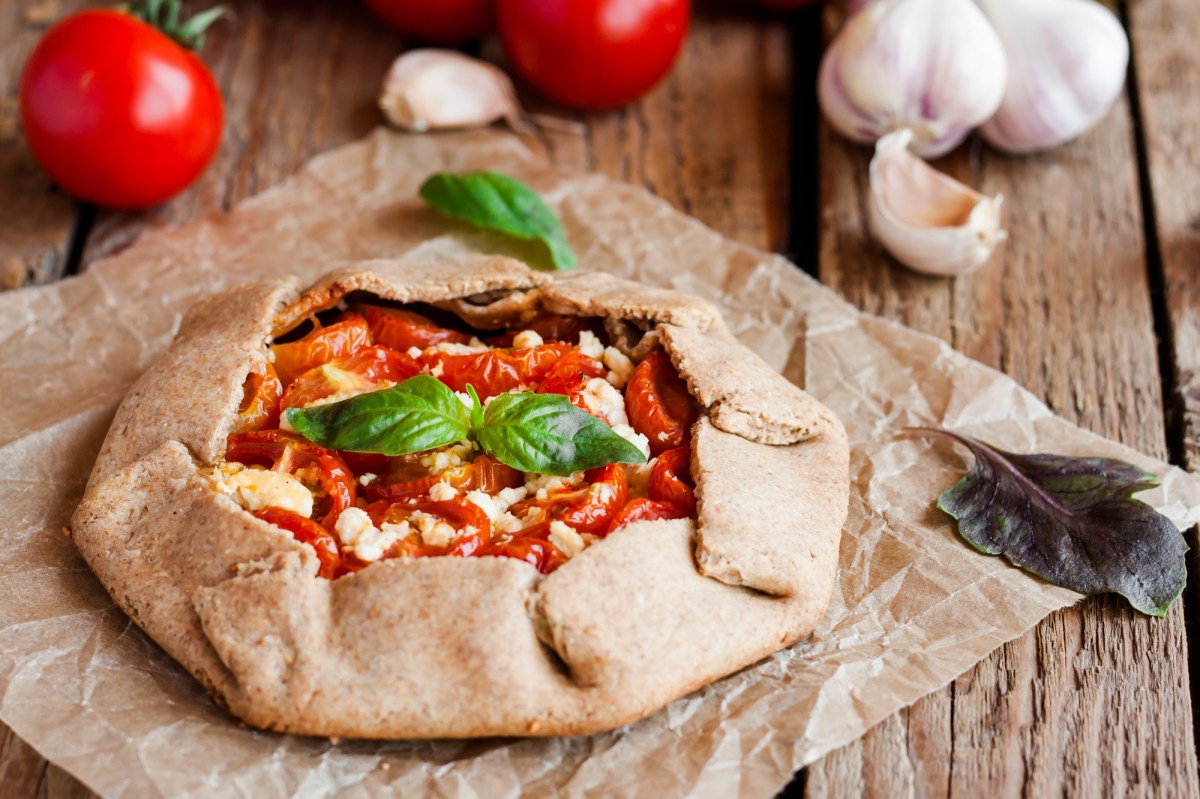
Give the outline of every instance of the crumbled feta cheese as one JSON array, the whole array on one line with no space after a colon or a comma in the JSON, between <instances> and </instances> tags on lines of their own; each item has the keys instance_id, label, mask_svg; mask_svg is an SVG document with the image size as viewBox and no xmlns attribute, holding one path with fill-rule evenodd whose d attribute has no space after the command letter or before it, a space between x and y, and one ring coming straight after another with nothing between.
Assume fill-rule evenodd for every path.
<instances>
[{"instance_id":1,"label":"crumbled feta cheese","mask_svg":"<svg viewBox=\"0 0 1200 799\"><path fill-rule=\"evenodd\" d=\"M411 533L410 525L406 521L398 524L385 523L378 529L364 510L352 506L342 511L335 523L334 530L344 547L361 560L371 562L378 560L397 542L407 538Z\"/></svg>"},{"instance_id":2,"label":"crumbled feta cheese","mask_svg":"<svg viewBox=\"0 0 1200 799\"><path fill-rule=\"evenodd\" d=\"M257 511L270 507L285 509L310 518L313 510L313 494L302 482L286 472L275 471L257 467L245 468L237 464L223 464L211 473L210 480L218 491L232 497L248 510Z\"/></svg>"},{"instance_id":3,"label":"crumbled feta cheese","mask_svg":"<svg viewBox=\"0 0 1200 799\"><path fill-rule=\"evenodd\" d=\"M467 392L454 392L460 401L468 410L472 410L474 407L474 402Z\"/></svg>"},{"instance_id":4,"label":"crumbled feta cheese","mask_svg":"<svg viewBox=\"0 0 1200 799\"><path fill-rule=\"evenodd\" d=\"M444 369L444 365L440 362L436 362L429 368L429 372L432 376L439 377L443 375Z\"/></svg>"},{"instance_id":5,"label":"crumbled feta cheese","mask_svg":"<svg viewBox=\"0 0 1200 799\"><path fill-rule=\"evenodd\" d=\"M469 343L465 344L454 342L441 342L427 349L426 352L439 352L451 355L456 355L475 354L491 349L490 346L480 340L476 337L472 337Z\"/></svg>"},{"instance_id":6,"label":"crumbled feta cheese","mask_svg":"<svg viewBox=\"0 0 1200 799\"><path fill-rule=\"evenodd\" d=\"M584 390L581 396L588 409L594 414L604 419L610 426L627 425L629 421L626 412L624 398L620 392L604 378L591 378L585 385Z\"/></svg>"},{"instance_id":7,"label":"crumbled feta cheese","mask_svg":"<svg viewBox=\"0 0 1200 799\"><path fill-rule=\"evenodd\" d=\"M556 520L550 522L548 541L569 558L581 552L585 546L585 542L576 530L563 522Z\"/></svg>"},{"instance_id":8,"label":"crumbled feta cheese","mask_svg":"<svg viewBox=\"0 0 1200 799\"><path fill-rule=\"evenodd\" d=\"M650 474L657 459L654 458L643 464L621 464L627 478L629 498L643 498L648 497L648 487Z\"/></svg>"},{"instance_id":9,"label":"crumbled feta cheese","mask_svg":"<svg viewBox=\"0 0 1200 799\"><path fill-rule=\"evenodd\" d=\"M534 348L543 345L544 341L543 337L535 331L531 330L524 330L514 336L513 343L513 347L517 349L525 349Z\"/></svg>"},{"instance_id":10,"label":"crumbled feta cheese","mask_svg":"<svg viewBox=\"0 0 1200 799\"><path fill-rule=\"evenodd\" d=\"M567 477L548 475L541 475L527 472L525 487L526 493L532 495L538 500L544 500L548 498L550 492L556 491L579 484L583 480L584 472L577 472Z\"/></svg>"},{"instance_id":11,"label":"crumbled feta cheese","mask_svg":"<svg viewBox=\"0 0 1200 799\"><path fill-rule=\"evenodd\" d=\"M423 353L423 349L413 346L408 349L406 354L412 358L416 359L420 358Z\"/></svg>"},{"instance_id":12,"label":"crumbled feta cheese","mask_svg":"<svg viewBox=\"0 0 1200 799\"><path fill-rule=\"evenodd\" d=\"M625 354L615 347L609 346L604 350L602 360L604 364L610 371L606 378L613 386L619 389L626 385L634 370L634 364Z\"/></svg>"},{"instance_id":13,"label":"crumbled feta cheese","mask_svg":"<svg viewBox=\"0 0 1200 799\"><path fill-rule=\"evenodd\" d=\"M469 458L475 447L474 443L467 441L434 451L421 457L419 461L420 465L428 469L431 475L436 477L453 468L460 466L465 460Z\"/></svg>"},{"instance_id":14,"label":"crumbled feta cheese","mask_svg":"<svg viewBox=\"0 0 1200 799\"><path fill-rule=\"evenodd\" d=\"M578 348L582 354L589 356L598 360L602 358L604 351L604 346L592 331L585 330L580 333Z\"/></svg>"},{"instance_id":15,"label":"crumbled feta cheese","mask_svg":"<svg viewBox=\"0 0 1200 799\"><path fill-rule=\"evenodd\" d=\"M457 538L460 533L453 526L435 516L426 513L422 511L414 511L409 518L409 522L416 525L419 533L425 545L433 547L446 547ZM463 532L470 532L474 528L467 527Z\"/></svg>"},{"instance_id":16,"label":"crumbled feta cheese","mask_svg":"<svg viewBox=\"0 0 1200 799\"><path fill-rule=\"evenodd\" d=\"M492 520L493 528L497 532L510 534L518 532L526 526L526 523L509 512L505 512Z\"/></svg>"},{"instance_id":17,"label":"crumbled feta cheese","mask_svg":"<svg viewBox=\"0 0 1200 799\"><path fill-rule=\"evenodd\" d=\"M360 476L358 482L363 486L369 486L379 478L375 473L365 473Z\"/></svg>"},{"instance_id":18,"label":"crumbled feta cheese","mask_svg":"<svg viewBox=\"0 0 1200 799\"><path fill-rule=\"evenodd\" d=\"M495 496L479 490L471 491L466 495L466 499L482 509L490 520L494 521L502 515L506 515L509 507L524 498L527 492L524 487L502 489Z\"/></svg>"},{"instance_id":19,"label":"crumbled feta cheese","mask_svg":"<svg viewBox=\"0 0 1200 799\"><path fill-rule=\"evenodd\" d=\"M619 435L624 438L636 447L649 459L650 454L649 439L645 436L639 433L627 424L613 425L613 430Z\"/></svg>"},{"instance_id":20,"label":"crumbled feta cheese","mask_svg":"<svg viewBox=\"0 0 1200 799\"><path fill-rule=\"evenodd\" d=\"M450 500L458 495L458 491L446 481L440 481L431 486L429 493L430 500L439 501L445 501Z\"/></svg>"}]
</instances>

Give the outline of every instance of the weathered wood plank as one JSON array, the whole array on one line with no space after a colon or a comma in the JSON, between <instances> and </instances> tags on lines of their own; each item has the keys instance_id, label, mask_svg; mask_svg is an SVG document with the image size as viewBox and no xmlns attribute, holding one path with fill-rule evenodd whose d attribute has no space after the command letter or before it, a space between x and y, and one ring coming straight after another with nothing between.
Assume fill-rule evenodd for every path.
<instances>
[{"instance_id":1,"label":"weathered wood plank","mask_svg":"<svg viewBox=\"0 0 1200 799\"><path fill-rule=\"evenodd\" d=\"M48 24L58 13L84 5L82 0L40 0L36 2L0 3L0 220L0 291L30 284L50 282L61 277L66 267L72 228L76 218L75 202L54 187L32 158L20 133L17 99L21 74L29 53Z\"/></svg>"},{"instance_id":2,"label":"weathered wood plank","mask_svg":"<svg viewBox=\"0 0 1200 799\"><path fill-rule=\"evenodd\" d=\"M846 144L822 128L822 186L821 278L857 305L939 336L971 355L1008 372L1069 419L1161 457L1166 450L1130 112L1123 102L1099 128L1069 147L1036 158L1011 159L973 144L945 161L943 168L988 192L1003 192L1009 199L1010 242L1003 259L973 277L951 281L926 278L901 270L871 242L864 220L867 150ZM810 769L807 794L812 797L859 795L884 796L1198 795L1182 609L1177 606L1163 622L1140 618L1116 601L1102 600L1058 613L1022 638L1002 648L941 692L933 694ZM838 16L831 10L826 16L832 30Z\"/></svg>"}]
</instances>

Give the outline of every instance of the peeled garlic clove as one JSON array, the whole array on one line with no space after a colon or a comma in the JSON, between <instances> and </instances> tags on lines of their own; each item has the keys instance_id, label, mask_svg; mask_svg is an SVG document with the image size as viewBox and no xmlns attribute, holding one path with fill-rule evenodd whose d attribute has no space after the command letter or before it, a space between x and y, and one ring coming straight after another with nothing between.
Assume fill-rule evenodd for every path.
<instances>
[{"instance_id":1,"label":"peeled garlic clove","mask_svg":"<svg viewBox=\"0 0 1200 799\"><path fill-rule=\"evenodd\" d=\"M906 128L914 132L913 150L924 157L937 157L954 148L972 129L993 116L1004 95L1007 67L1004 51L991 25L971 0L876 0L850 19L823 56L818 85L821 108L833 127L850 139L871 144L889 132Z\"/></svg>"},{"instance_id":2,"label":"peeled garlic clove","mask_svg":"<svg viewBox=\"0 0 1200 799\"><path fill-rule=\"evenodd\" d=\"M417 49L405 53L394 62L385 77L379 104L388 120L404 129L420 132L433 129L483 126L505 117L515 128L520 125L520 107L511 81L503 71L493 65L451 50L437 49Z\"/></svg>"},{"instance_id":3,"label":"peeled garlic clove","mask_svg":"<svg viewBox=\"0 0 1200 799\"><path fill-rule=\"evenodd\" d=\"M998 113L980 130L985 140L1004 151L1020 154L1056 147L1081 135L1106 115L1124 88L1129 57L1129 45L1126 33L1113 13L1092 0L976 0L992 22L1008 54L1008 87Z\"/></svg>"},{"instance_id":4,"label":"peeled garlic clove","mask_svg":"<svg viewBox=\"0 0 1200 799\"><path fill-rule=\"evenodd\" d=\"M869 219L874 233L883 246L899 261L919 272L943 276L967 274L983 266L1008 234L1001 227L1002 196L989 198L935 170L908 150L914 133L904 130L884 136L878 143L869 171L870 182Z\"/></svg>"}]
</instances>

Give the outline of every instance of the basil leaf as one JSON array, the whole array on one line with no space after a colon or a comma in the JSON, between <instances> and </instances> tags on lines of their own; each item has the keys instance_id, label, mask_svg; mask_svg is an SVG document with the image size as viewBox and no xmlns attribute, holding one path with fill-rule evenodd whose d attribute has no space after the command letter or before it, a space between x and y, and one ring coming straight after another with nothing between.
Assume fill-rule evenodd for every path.
<instances>
[{"instance_id":1,"label":"basil leaf","mask_svg":"<svg viewBox=\"0 0 1200 799\"><path fill-rule=\"evenodd\" d=\"M437 173L428 178L418 191L424 201L445 215L465 221L477 227L497 231L522 240L541 241L548 248L553 265L558 269L574 269L578 258L569 245L560 222L532 189L516 179L494 172L478 171L459 174Z\"/></svg>"},{"instance_id":2,"label":"basil leaf","mask_svg":"<svg viewBox=\"0 0 1200 799\"><path fill-rule=\"evenodd\" d=\"M470 412L451 389L430 375L418 375L390 388L360 395L344 401L300 409L287 409L286 416L296 431L309 440L328 448L357 452L378 453L393 456L423 451L459 442L468 438L471 431Z\"/></svg>"},{"instance_id":3,"label":"basil leaf","mask_svg":"<svg viewBox=\"0 0 1200 799\"><path fill-rule=\"evenodd\" d=\"M484 416L484 425L478 433L478 442L484 450L508 466L522 471L562 476L612 463L642 463L647 459L638 448L620 436L601 420L571 404L568 398L560 394L511 393L498 396L488 404Z\"/></svg>"},{"instance_id":4,"label":"basil leaf","mask_svg":"<svg viewBox=\"0 0 1200 799\"><path fill-rule=\"evenodd\" d=\"M959 534L982 553L1003 555L1009 562L1057 585L1087 594L1115 592L1125 596L1134 608L1149 615L1163 616L1182 592L1186 579L1185 543L1182 535L1166 517L1130 495L1158 486L1155 476L1129 463L1112 459L1041 454L1023 455L1005 452L972 438L947 431L922 428L914 432L946 436L967 447L975 455L975 466L957 483L939 496L938 507L956 519Z\"/></svg>"}]
</instances>

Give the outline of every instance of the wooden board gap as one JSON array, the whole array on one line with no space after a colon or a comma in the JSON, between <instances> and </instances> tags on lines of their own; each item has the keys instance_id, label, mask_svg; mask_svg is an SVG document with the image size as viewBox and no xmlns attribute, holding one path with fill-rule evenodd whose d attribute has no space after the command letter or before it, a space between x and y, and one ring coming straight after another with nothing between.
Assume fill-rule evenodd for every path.
<instances>
[{"instance_id":1,"label":"wooden board gap","mask_svg":"<svg viewBox=\"0 0 1200 799\"><path fill-rule=\"evenodd\" d=\"M820 62L824 47L821 4L817 4L794 13L789 30L792 70L789 174L787 256L803 270L814 277L819 277L820 266L819 262L820 240L819 233L820 211L819 134L821 117L816 90Z\"/></svg>"}]
</instances>

